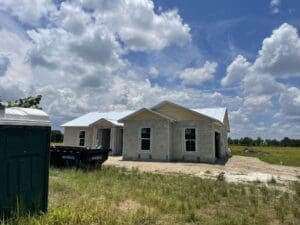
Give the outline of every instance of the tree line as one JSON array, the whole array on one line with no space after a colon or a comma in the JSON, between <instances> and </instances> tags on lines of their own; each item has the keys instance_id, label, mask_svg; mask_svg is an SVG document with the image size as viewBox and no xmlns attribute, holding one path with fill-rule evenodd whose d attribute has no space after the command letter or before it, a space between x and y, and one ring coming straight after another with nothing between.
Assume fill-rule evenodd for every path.
<instances>
[{"instance_id":1,"label":"tree line","mask_svg":"<svg viewBox=\"0 0 300 225\"><path fill-rule=\"evenodd\" d=\"M300 147L300 139L291 139L287 137L285 137L281 140L273 139L263 139L259 137L255 139L253 139L249 137L244 137L237 139L233 139L229 137L228 139L228 143L231 145L235 145L252 146L273 146L292 147Z\"/></svg>"}]
</instances>

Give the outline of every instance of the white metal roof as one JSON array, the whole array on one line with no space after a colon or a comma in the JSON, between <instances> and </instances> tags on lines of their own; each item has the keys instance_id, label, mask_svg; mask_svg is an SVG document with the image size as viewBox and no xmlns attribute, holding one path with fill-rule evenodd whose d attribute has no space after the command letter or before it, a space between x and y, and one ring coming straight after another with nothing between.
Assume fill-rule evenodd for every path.
<instances>
[{"instance_id":1,"label":"white metal roof","mask_svg":"<svg viewBox=\"0 0 300 225\"><path fill-rule=\"evenodd\" d=\"M87 127L100 120L100 119L104 119L112 123L117 126L121 126L124 124L117 122L119 119L124 117L132 113L132 111L112 111L110 112L91 112L77 118L66 123L60 126L67 127Z\"/></svg>"},{"instance_id":2,"label":"white metal roof","mask_svg":"<svg viewBox=\"0 0 300 225\"><path fill-rule=\"evenodd\" d=\"M123 123L117 122L122 120L127 118L127 117L139 112L142 110L148 110L154 113L158 113L158 112L155 111L155 106L151 109L143 108L137 111L116 111L100 113L101 112L91 112L84 115L68 122L62 125L64 127L87 127L98 121L102 119L104 119L108 121L117 126L123 126ZM198 109L189 109L191 110L211 118L221 122L222 123L224 123L225 114L226 112L226 108L202 108ZM159 113L160 114L162 115L160 116L168 117L163 114Z\"/></svg>"},{"instance_id":3,"label":"white metal roof","mask_svg":"<svg viewBox=\"0 0 300 225\"><path fill-rule=\"evenodd\" d=\"M221 122L222 123L224 123L224 119L226 112L226 108L200 108L196 109L192 109L192 110L217 120Z\"/></svg>"},{"instance_id":4,"label":"white metal roof","mask_svg":"<svg viewBox=\"0 0 300 225\"><path fill-rule=\"evenodd\" d=\"M1 114L0 119L0 125L15 125L34 126L51 126L51 123L48 114L41 110L37 109L29 108L14 107L12 108L6 108L4 112L4 113Z\"/></svg>"}]
</instances>

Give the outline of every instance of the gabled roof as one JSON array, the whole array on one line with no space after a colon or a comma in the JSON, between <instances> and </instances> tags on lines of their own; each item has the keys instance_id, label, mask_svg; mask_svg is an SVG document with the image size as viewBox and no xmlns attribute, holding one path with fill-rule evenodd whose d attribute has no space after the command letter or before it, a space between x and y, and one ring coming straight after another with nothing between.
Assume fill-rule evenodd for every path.
<instances>
[{"instance_id":1,"label":"gabled roof","mask_svg":"<svg viewBox=\"0 0 300 225\"><path fill-rule=\"evenodd\" d=\"M157 109L166 104L169 104L182 109L195 113L213 120L215 120L219 122L224 123L224 119L226 111L226 108L208 108L194 109L190 109L177 104L169 101L164 101L156 105L151 108L153 110ZM223 116L223 117L221 120L220 118Z\"/></svg>"},{"instance_id":2,"label":"gabled roof","mask_svg":"<svg viewBox=\"0 0 300 225\"><path fill-rule=\"evenodd\" d=\"M107 121L116 126L123 126L122 122L131 118L142 112L148 112L155 115L172 122L176 121L175 119L155 110L157 109L165 104L170 104L176 107L184 109L197 115L203 116L208 118L216 122L222 123L227 126L229 132L229 123L227 113L227 108L206 108L190 109L168 101L164 101L152 107L151 109L147 108L143 108L137 111L121 111L123 112L115 111L102 113L98 112L92 112L84 115L68 122L62 125L64 127L87 127L102 119Z\"/></svg>"},{"instance_id":3,"label":"gabled roof","mask_svg":"<svg viewBox=\"0 0 300 225\"><path fill-rule=\"evenodd\" d=\"M147 108L141 108L141 109L130 114L118 120L120 122L124 122L124 121L129 119L135 116L140 113L144 112L148 112L152 114L156 115L164 119L166 119L170 121L175 121L174 119L170 117L160 113Z\"/></svg>"},{"instance_id":4,"label":"gabled roof","mask_svg":"<svg viewBox=\"0 0 300 225\"><path fill-rule=\"evenodd\" d=\"M102 113L98 112L91 112L77 118L66 123L61 125L61 126L66 127L87 127L102 119L104 119L117 126L121 126L124 125L120 123L117 121L121 118L126 116L127 115L132 113L132 111L113 111L111 112L106 112Z\"/></svg>"},{"instance_id":5,"label":"gabled roof","mask_svg":"<svg viewBox=\"0 0 300 225\"><path fill-rule=\"evenodd\" d=\"M225 116L226 114L226 110L228 109L224 108L198 108L196 109L192 109L192 110L204 115L208 116L217 120L223 123L224 123Z\"/></svg>"}]
</instances>

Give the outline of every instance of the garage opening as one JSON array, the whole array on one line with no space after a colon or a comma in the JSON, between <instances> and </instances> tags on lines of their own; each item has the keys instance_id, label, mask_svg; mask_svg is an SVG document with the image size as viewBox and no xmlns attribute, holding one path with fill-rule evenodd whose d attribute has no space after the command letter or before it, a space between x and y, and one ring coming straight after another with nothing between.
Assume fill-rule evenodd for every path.
<instances>
[{"instance_id":1,"label":"garage opening","mask_svg":"<svg viewBox=\"0 0 300 225\"><path fill-rule=\"evenodd\" d=\"M109 149L110 148L110 144L111 130L110 128L106 128L104 129L98 129L98 138L99 142L98 145L105 149Z\"/></svg>"},{"instance_id":2,"label":"garage opening","mask_svg":"<svg viewBox=\"0 0 300 225\"><path fill-rule=\"evenodd\" d=\"M216 158L220 158L221 154L220 156L220 133L216 132L215 133L215 156Z\"/></svg>"}]
</instances>

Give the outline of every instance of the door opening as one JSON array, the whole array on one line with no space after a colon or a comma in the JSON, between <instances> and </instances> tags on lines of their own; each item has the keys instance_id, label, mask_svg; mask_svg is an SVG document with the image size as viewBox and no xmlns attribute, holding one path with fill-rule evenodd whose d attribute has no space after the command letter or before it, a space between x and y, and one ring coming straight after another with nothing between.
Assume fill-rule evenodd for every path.
<instances>
[{"instance_id":1,"label":"door opening","mask_svg":"<svg viewBox=\"0 0 300 225\"><path fill-rule=\"evenodd\" d=\"M216 132L215 133L215 156L216 158L220 158L220 133Z\"/></svg>"},{"instance_id":2,"label":"door opening","mask_svg":"<svg viewBox=\"0 0 300 225\"><path fill-rule=\"evenodd\" d=\"M120 130L120 137L121 135L120 140L120 153L122 156L123 148L123 139L124 131L122 127Z\"/></svg>"},{"instance_id":3,"label":"door opening","mask_svg":"<svg viewBox=\"0 0 300 225\"><path fill-rule=\"evenodd\" d=\"M99 146L101 146L101 148L108 149L110 148L110 142L111 130L110 128L107 128L103 129L98 129Z\"/></svg>"}]
</instances>

